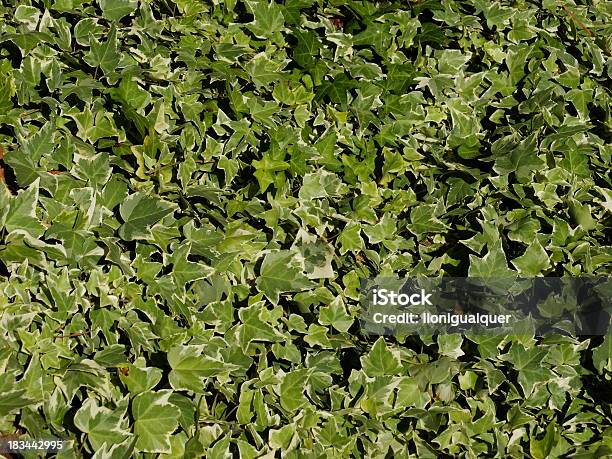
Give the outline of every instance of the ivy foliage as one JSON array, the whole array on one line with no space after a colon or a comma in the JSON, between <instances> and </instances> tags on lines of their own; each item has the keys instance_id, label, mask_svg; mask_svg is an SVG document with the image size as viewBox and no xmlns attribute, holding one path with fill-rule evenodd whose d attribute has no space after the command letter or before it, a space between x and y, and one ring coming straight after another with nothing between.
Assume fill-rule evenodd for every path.
<instances>
[{"instance_id":1,"label":"ivy foliage","mask_svg":"<svg viewBox=\"0 0 612 459\"><path fill-rule=\"evenodd\" d=\"M610 90L612 11L609 2L598 0L421 0L417 1L315 0L4 0L0 10L0 433L33 438L59 437L68 444L56 457L206 457L210 458L307 457L532 457L611 457L612 340L608 337L460 336L367 338L358 326L360 280L375 276L610 275L612 211Z\"/></svg>"}]
</instances>

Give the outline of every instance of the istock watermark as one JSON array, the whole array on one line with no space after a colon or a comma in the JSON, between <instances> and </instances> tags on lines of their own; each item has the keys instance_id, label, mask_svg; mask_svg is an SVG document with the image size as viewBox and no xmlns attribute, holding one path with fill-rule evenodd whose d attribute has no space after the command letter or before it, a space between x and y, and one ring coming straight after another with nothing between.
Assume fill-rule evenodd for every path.
<instances>
[{"instance_id":1,"label":"istock watermark","mask_svg":"<svg viewBox=\"0 0 612 459\"><path fill-rule=\"evenodd\" d=\"M384 289L374 289L372 294L373 296L373 305L385 305L389 304L394 305L400 305L404 306L409 304L414 305L422 305L426 304L432 306L434 305L430 301L431 293L427 294L421 289L420 293L407 294L405 293L399 293L392 290Z\"/></svg>"},{"instance_id":2,"label":"istock watermark","mask_svg":"<svg viewBox=\"0 0 612 459\"><path fill-rule=\"evenodd\" d=\"M434 334L463 332L492 334L561 334L604 335L611 333L612 283L608 277L469 278L442 277L438 278L377 278L364 281L361 287L361 326L366 333L374 335L395 334Z\"/></svg>"}]
</instances>

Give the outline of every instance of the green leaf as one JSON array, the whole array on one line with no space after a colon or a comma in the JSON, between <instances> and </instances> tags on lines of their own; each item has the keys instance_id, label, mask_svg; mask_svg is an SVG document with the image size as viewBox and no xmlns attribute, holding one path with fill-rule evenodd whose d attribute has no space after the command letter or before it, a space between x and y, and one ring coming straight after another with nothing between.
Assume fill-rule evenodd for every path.
<instances>
[{"instance_id":1,"label":"green leaf","mask_svg":"<svg viewBox=\"0 0 612 459\"><path fill-rule=\"evenodd\" d=\"M580 151L575 149L571 149L567 151L567 152L563 160L560 161L560 166L566 170L573 175L579 178L585 178L591 176L591 172L589 168L589 164L588 159L586 155Z\"/></svg>"},{"instance_id":2,"label":"green leaf","mask_svg":"<svg viewBox=\"0 0 612 459\"><path fill-rule=\"evenodd\" d=\"M12 412L29 405L34 402L26 396L26 390L21 388L16 384L15 377L18 373L15 371L0 373L0 416L5 416Z\"/></svg>"},{"instance_id":3,"label":"green leaf","mask_svg":"<svg viewBox=\"0 0 612 459\"><path fill-rule=\"evenodd\" d=\"M180 409L168 401L173 391L167 390L155 392L145 392L138 395L133 399L131 411L134 418L134 433L137 437L136 447L140 452L155 453L168 453L171 449L170 439L171 435L178 426L178 421L180 414Z\"/></svg>"},{"instance_id":4,"label":"green leaf","mask_svg":"<svg viewBox=\"0 0 612 459\"><path fill-rule=\"evenodd\" d=\"M603 373L605 368L608 372L612 372L612 338L609 334L604 337L603 343L595 348L593 351L593 363L595 367L599 373Z\"/></svg>"},{"instance_id":5,"label":"green leaf","mask_svg":"<svg viewBox=\"0 0 612 459\"><path fill-rule=\"evenodd\" d=\"M341 332L347 332L353 323L353 320L349 314L347 314L346 309L340 298L337 298L331 302L329 306L322 307L320 310L319 319L319 323L332 326L337 330Z\"/></svg>"},{"instance_id":6,"label":"green leaf","mask_svg":"<svg viewBox=\"0 0 612 459\"><path fill-rule=\"evenodd\" d=\"M152 390L160 381L162 377L162 370L154 367L142 368L129 364L118 365L118 373L121 380L126 386L131 394L138 394Z\"/></svg>"},{"instance_id":7,"label":"green leaf","mask_svg":"<svg viewBox=\"0 0 612 459\"><path fill-rule=\"evenodd\" d=\"M481 258L474 255L469 256L470 263L468 272L470 277L480 277L484 278L495 277L511 277L516 276L515 272L508 268L507 260L502 246L501 241L496 241L488 250L487 254Z\"/></svg>"},{"instance_id":8,"label":"green leaf","mask_svg":"<svg viewBox=\"0 0 612 459\"><path fill-rule=\"evenodd\" d=\"M419 205L419 206L411 209L410 214L410 223L409 227L410 231L419 236L426 233L432 233L441 232L449 228L448 226L435 217L435 210L436 206L430 205Z\"/></svg>"},{"instance_id":9,"label":"green leaf","mask_svg":"<svg viewBox=\"0 0 612 459\"><path fill-rule=\"evenodd\" d=\"M175 205L171 203L158 199L153 198L141 192L137 192L128 196L120 207L120 214L124 222L119 229L119 233L120 237L126 240L143 239L150 235L149 227L154 224L173 211Z\"/></svg>"},{"instance_id":10,"label":"green leaf","mask_svg":"<svg viewBox=\"0 0 612 459\"><path fill-rule=\"evenodd\" d=\"M14 171L17 179L20 186L27 186L34 182L39 175L40 170L38 164L43 155L52 155L55 146L53 139L55 126L48 122L33 135L24 141L21 148L6 155L5 161Z\"/></svg>"},{"instance_id":11,"label":"green leaf","mask_svg":"<svg viewBox=\"0 0 612 459\"><path fill-rule=\"evenodd\" d=\"M34 238L40 237L44 233L44 228L36 214L36 211L39 198L39 179L29 186L28 190L20 190L17 196L10 199L10 206L4 220L4 226L9 233L15 231L24 231Z\"/></svg>"},{"instance_id":12,"label":"green leaf","mask_svg":"<svg viewBox=\"0 0 612 459\"><path fill-rule=\"evenodd\" d=\"M550 454L553 448L559 440L556 430L556 426L555 422L552 422L547 425L544 436L539 440L533 437L530 440L530 453L534 459L544 459L550 457Z\"/></svg>"},{"instance_id":13,"label":"green leaf","mask_svg":"<svg viewBox=\"0 0 612 459\"><path fill-rule=\"evenodd\" d=\"M506 174L515 173L517 180L521 183L528 183L533 173L542 167L545 163L537 156L536 141L536 135L534 134L525 139L508 154L501 156L495 160L494 169L498 174Z\"/></svg>"},{"instance_id":14,"label":"green leaf","mask_svg":"<svg viewBox=\"0 0 612 459\"><path fill-rule=\"evenodd\" d=\"M48 122L23 144L21 151L32 160L32 162L36 164L44 154L50 155L53 152L55 145L53 140L55 127L52 123Z\"/></svg>"},{"instance_id":15,"label":"green leaf","mask_svg":"<svg viewBox=\"0 0 612 459\"><path fill-rule=\"evenodd\" d=\"M266 321L262 320L262 315L267 311L263 306L263 302L257 302L247 308L240 309L239 316L242 323L238 329L238 339L243 351L247 351L251 342L255 341L274 342L284 341L283 335Z\"/></svg>"},{"instance_id":16,"label":"green leaf","mask_svg":"<svg viewBox=\"0 0 612 459\"><path fill-rule=\"evenodd\" d=\"M369 242L372 244L380 243L386 240L392 239L396 231L396 221L388 214L384 214L381 220L375 225L371 225L364 228L364 232L368 238Z\"/></svg>"},{"instance_id":17,"label":"green leaf","mask_svg":"<svg viewBox=\"0 0 612 459\"><path fill-rule=\"evenodd\" d=\"M99 405L98 401L94 399L88 399L74 416L74 423L77 428L86 433L89 441L94 449L99 449L105 444L109 446L120 443L127 439L130 435L128 428L128 420L125 415L127 406L127 399L123 402L114 410Z\"/></svg>"},{"instance_id":18,"label":"green leaf","mask_svg":"<svg viewBox=\"0 0 612 459\"><path fill-rule=\"evenodd\" d=\"M292 262L294 255L288 251L278 251L269 253L265 256L261 267L259 276L256 281L257 288L266 295L266 296L273 304L277 304L281 293L301 291L310 288L314 285L301 271L298 267L292 266Z\"/></svg>"},{"instance_id":19,"label":"green leaf","mask_svg":"<svg viewBox=\"0 0 612 459\"><path fill-rule=\"evenodd\" d=\"M285 65L284 63L271 60L267 58L265 54L262 53L257 55L246 65L246 69L253 82L259 87L266 86L273 82L278 81L282 75L282 70Z\"/></svg>"},{"instance_id":20,"label":"green leaf","mask_svg":"<svg viewBox=\"0 0 612 459\"><path fill-rule=\"evenodd\" d=\"M249 25L249 29L258 36L264 38L269 37L278 32L281 31L284 25L284 19L281 8L277 3L258 0L260 1L247 0L247 3L253 11L254 21Z\"/></svg>"},{"instance_id":21,"label":"green leaf","mask_svg":"<svg viewBox=\"0 0 612 459\"><path fill-rule=\"evenodd\" d=\"M322 99L327 96L332 103L346 105L348 101L348 91L354 87L354 83L344 75L341 75L332 81L324 81L319 87L317 91L317 98Z\"/></svg>"},{"instance_id":22,"label":"green leaf","mask_svg":"<svg viewBox=\"0 0 612 459\"><path fill-rule=\"evenodd\" d=\"M265 192L269 185L274 183L276 177L276 173L287 169L291 166L286 162L278 159L274 159L269 155L264 153L263 159L254 161L252 163L256 170L254 174L258 181L261 192Z\"/></svg>"},{"instance_id":23,"label":"green leaf","mask_svg":"<svg viewBox=\"0 0 612 459\"><path fill-rule=\"evenodd\" d=\"M579 115L580 119L587 121L589 118L588 104L592 102L593 98L593 89L580 89L576 88L569 91L565 94L565 99L571 101Z\"/></svg>"},{"instance_id":24,"label":"green leaf","mask_svg":"<svg viewBox=\"0 0 612 459\"><path fill-rule=\"evenodd\" d=\"M478 375L471 371L467 371L464 373L459 375L458 379L459 379L460 388L463 390L469 390L474 389L478 380Z\"/></svg>"},{"instance_id":25,"label":"green leaf","mask_svg":"<svg viewBox=\"0 0 612 459\"><path fill-rule=\"evenodd\" d=\"M308 401L303 393L308 383L308 370L304 369L296 370L284 375L280 387L280 403L283 408L291 412L294 412L308 404Z\"/></svg>"},{"instance_id":26,"label":"green leaf","mask_svg":"<svg viewBox=\"0 0 612 459\"><path fill-rule=\"evenodd\" d=\"M99 0L100 6L103 16L107 19L114 21L119 21L125 16L135 11L138 5L138 0Z\"/></svg>"},{"instance_id":27,"label":"green leaf","mask_svg":"<svg viewBox=\"0 0 612 459\"><path fill-rule=\"evenodd\" d=\"M487 21L487 26L491 29L494 25L498 29L504 29L509 23L509 19L517 13L516 9L501 6L499 2L492 2L486 6L484 13L485 17Z\"/></svg>"},{"instance_id":28,"label":"green leaf","mask_svg":"<svg viewBox=\"0 0 612 459\"><path fill-rule=\"evenodd\" d=\"M343 255L349 251L358 252L364 248L364 242L360 235L361 229L361 224L354 222L349 222L345 227L340 234L337 241L341 244L340 253Z\"/></svg>"},{"instance_id":29,"label":"green leaf","mask_svg":"<svg viewBox=\"0 0 612 459\"><path fill-rule=\"evenodd\" d=\"M76 157L75 160L76 163L73 169L72 173L77 177L84 181L88 182L88 185L97 188L101 188L108 183L112 172L109 163L108 155L104 154L99 154L91 158L80 157Z\"/></svg>"},{"instance_id":30,"label":"green leaf","mask_svg":"<svg viewBox=\"0 0 612 459\"><path fill-rule=\"evenodd\" d=\"M0 62L0 110L8 110L13 108L12 98L16 93L16 89L15 80L13 74L13 68L8 60L4 60Z\"/></svg>"},{"instance_id":31,"label":"green leaf","mask_svg":"<svg viewBox=\"0 0 612 459\"><path fill-rule=\"evenodd\" d=\"M183 286L188 283L192 282L196 280L203 279L214 273L214 269L201 263L197 263L188 261L188 257L191 251L191 244L182 244L179 248L175 249L172 255L172 263L173 265L172 274L178 286Z\"/></svg>"},{"instance_id":32,"label":"green leaf","mask_svg":"<svg viewBox=\"0 0 612 459\"><path fill-rule=\"evenodd\" d=\"M545 348L534 347L527 349L517 343L513 343L512 347L505 357L513 366L513 367L519 374L518 379L519 383L523 389L525 397L529 397L533 392L536 385L546 383L551 378L551 371L541 364L549 351Z\"/></svg>"},{"instance_id":33,"label":"green leaf","mask_svg":"<svg viewBox=\"0 0 612 459\"><path fill-rule=\"evenodd\" d=\"M371 377L400 374L399 373L402 368L399 357L399 353L395 350L392 350L388 348L386 343L381 336L374 344L368 354L360 359L365 373Z\"/></svg>"},{"instance_id":34,"label":"green leaf","mask_svg":"<svg viewBox=\"0 0 612 459\"><path fill-rule=\"evenodd\" d=\"M550 262L548 255L540 243L538 238L536 237L528 247L523 255L512 260L512 264L516 267L520 275L525 277L536 276L550 267Z\"/></svg>"},{"instance_id":35,"label":"green leaf","mask_svg":"<svg viewBox=\"0 0 612 459\"><path fill-rule=\"evenodd\" d=\"M341 183L340 179L335 174L324 171L320 171L319 173L313 174L306 174L303 179L303 183L298 195L301 200L310 200L320 198L324 198L336 195L340 189Z\"/></svg>"},{"instance_id":36,"label":"green leaf","mask_svg":"<svg viewBox=\"0 0 612 459\"><path fill-rule=\"evenodd\" d=\"M35 28L38 22L40 16L40 12L37 8L30 6L20 5L16 8L14 16L15 20L20 22L25 23L31 28Z\"/></svg>"},{"instance_id":37,"label":"green leaf","mask_svg":"<svg viewBox=\"0 0 612 459\"><path fill-rule=\"evenodd\" d=\"M279 429L275 430L271 430L269 436L269 442L271 447L276 449L285 450L289 448L291 441L294 437L296 433L296 428L295 424L290 424L284 426Z\"/></svg>"},{"instance_id":38,"label":"green leaf","mask_svg":"<svg viewBox=\"0 0 612 459\"><path fill-rule=\"evenodd\" d=\"M588 231L595 229L597 226L597 221L592 217L593 213L589 204L585 203L581 203L574 199L569 199L569 212L574 222L578 224L583 230Z\"/></svg>"},{"instance_id":39,"label":"green leaf","mask_svg":"<svg viewBox=\"0 0 612 459\"><path fill-rule=\"evenodd\" d=\"M17 179L18 184L23 187L27 186L34 182L39 175L39 167L34 163L30 157L23 154L19 151L15 151L14 153L7 155L5 161L13 170Z\"/></svg>"},{"instance_id":40,"label":"green leaf","mask_svg":"<svg viewBox=\"0 0 612 459\"><path fill-rule=\"evenodd\" d=\"M317 34L309 30L297 29L299 30L295 30L295 36L297 40L297 45L293 49L293 58L301 67L308 68L315 64L315 60L321 47L321 45L317 37Z\"/></svg>"},{"instance_id":41,"label":"green leaf","mask_svg":"<svg viewBox=\"0 0 612 459\"><path fill-rule=\"evenodd\" d=\"M463 341L463 337L459 334L451 334L447 335L440 335L437 337L437 341L440 354L456 359L464 355L464 351L461 348Z\"/></svg>"},{"instance_id":42,"label":"green leaf","mask_svg":"<svg viewBox=\"0 0 612 459\"><path fill-rule=\"evenodd\" d=\"M106 184L101 197L100 204L111 210L124 201L124 200L127 195L128 187L124 180L114 175Z\"/></svg>"},{"instance_id":43,"label":"green leaf","mask_svg":"<svg viewBox=\"0 0 612 459\"><path fill-rule=\"evenodd\" d=\"M204 393L204 379L210 377L217 375L226 370L226 364L218 358L216 359L203 354L203 349L199 346L183 346L170 349L168 353L168 361L172 370L169 376L170 383L175 390L188 390L199 393ZM233 368L230 364L228 368Z\"/></svg>"},{"instance_id":44,"label":"green leaf","mask_svg":"<svg viewBox=\"0 0 612 459\"><path fill-rule=\"evenodd\" d=\"M115 24L112 25L105 41L101 42L91 34L90 39L91 49L84 57L85 61L92 67L100 67L106 76L117 69L116 68L120 60L120 55L117 46L117 30Z\"/></svg>"}]
</instances>

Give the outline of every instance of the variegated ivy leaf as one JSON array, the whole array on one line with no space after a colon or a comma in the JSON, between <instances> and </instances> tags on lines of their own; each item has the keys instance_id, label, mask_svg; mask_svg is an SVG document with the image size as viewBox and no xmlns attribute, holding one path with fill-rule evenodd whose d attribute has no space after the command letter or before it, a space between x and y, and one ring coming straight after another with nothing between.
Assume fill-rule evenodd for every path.
<instances>
[{"instance_id":1,"label":"variegated ivy leaf","mask_svg":"<svg viewBox=\"0 0 612 459\"><path fill-rule=\"evenodd\" d=\"M132 240L146 237L150 234L149 230L150 226L162 219L165 216L172 212L175 206L171 203L148 196L140 191L127 197L120 206L120 213L124 223L119 229L119 236L126 240Z\"/></svg>"},{"instance_id":2,"label":"variegated ivy leaf","mask_svg":"<svg viewBox=\"0 0 612 459\"><path fill-rule=\"evenodd\" d=\"M277 251L266 254L262 263L260 273L256 282L258 287L272 303L278 303L279 299L281 293L290 292L298 292L314 285L308 279L294 263L294 256L291 252L285 251Z\"/></svg>"},{"instance_id":3,"label":"variegated ivy leaf","mask_svg":"<svg viewBox=\"0 0 612 459\"><path fill-rule=\"evenodd\" d=\"M38 217L36 211L38 203L39 193L39 179L33 183L25 190L20 190L16 196L10 198L6 204L8 204L8 208L3 219L3 226L9 233L15 231L24 232L35 238L40 237L45 229Z\"/></svg>"},{"instance_id":4,"label":"variegated ivy leaf","mask_svg":"<svg viewBox=\"0 0 612 459\"><path fill-rule=\"evenodd\" d=\"M139 451L153 453L165 453L170 452L171 448L170 436L178 426L180 413L179 408L172 404L169 400L172 394L171 390L165 390L157 392L144 392L136 396L132 401L131 412L134 419L134 433L137 437L136 447Z\"/></svg>"},{"instance_id":5,"label":"variegated ivy leaf","mask_svg":"<svg viewBox=\"0 0 612 459\"><path fill-rule=\"evenodd\" d=\"M127 405L127 399L124 399L119 406L114 409L110 409L104 406L99 405L98 401L94 399L88 399L79 410L74 417L74 424L82 431L87 434L88 440L92 447L97 450L105 445L109 446L116 444L121 443L131 435L129 428L129 422L126 415Z\"/></svg>"}]
</instances>

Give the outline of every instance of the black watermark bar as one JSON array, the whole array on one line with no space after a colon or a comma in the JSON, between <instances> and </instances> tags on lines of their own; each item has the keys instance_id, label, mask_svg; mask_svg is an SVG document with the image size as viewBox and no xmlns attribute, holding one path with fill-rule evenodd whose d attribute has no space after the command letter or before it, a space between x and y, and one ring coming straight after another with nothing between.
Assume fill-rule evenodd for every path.
<instances>
[{"instance_id":1,"label":"black watermark bar","mask_svg":"<svg viewBox=\"0 0 612 459\"><path fill-rule=\"evenodd\" d=\"M541 337L550 334L585 335L606 335L612 333L611 321L612 311L612 277L591 277L484 278L449 277L427 278L375 278L362 281L361 290L361 328L368 335L383 335L440 334L465 332L488 334L534 334Z\"/></svg>"}]
</instances>

